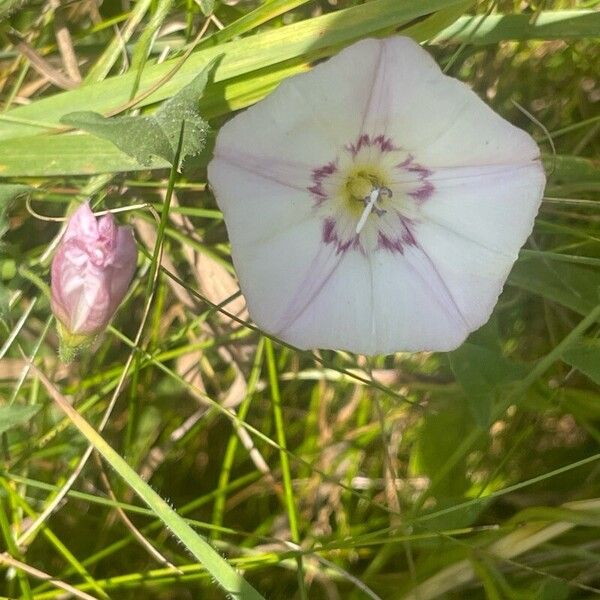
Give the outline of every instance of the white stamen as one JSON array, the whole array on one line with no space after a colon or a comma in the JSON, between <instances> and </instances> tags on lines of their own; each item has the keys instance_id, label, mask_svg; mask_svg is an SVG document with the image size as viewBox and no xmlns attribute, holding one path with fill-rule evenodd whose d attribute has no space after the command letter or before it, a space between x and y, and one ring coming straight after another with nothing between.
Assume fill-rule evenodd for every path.
<instances>
[{"instance_id":1,"label":"white stamen","mask_svg":"<svg viewBox=\"0 0 600 600\"><path fill-rule=\"evenodd\" d=\"M366 203L364 209L358 222L355 231L359 235L364 226L376 203L380 196L381 188L374 188L368 197L368 202L366 197L365 199Z\"/></svg>"}]
</instances>

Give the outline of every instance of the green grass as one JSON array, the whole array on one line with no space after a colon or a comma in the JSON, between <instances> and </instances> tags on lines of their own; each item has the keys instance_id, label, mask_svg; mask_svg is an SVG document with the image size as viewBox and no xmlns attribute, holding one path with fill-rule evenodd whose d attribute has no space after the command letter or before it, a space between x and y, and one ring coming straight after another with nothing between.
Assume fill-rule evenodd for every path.
<instances>
[{"instance_id":1,"label":"green grass","mask_svg":"<svg viewBox=\"0 0 600 600\"><path fill-rule=\"evenodd\" d=\"M36 1L0 3L0 401L0 598L63 598L66 590L83 598L171 600L232 598L388 599L406 598L543 599L589 598L600 594L600 367L599 136L597 62L600 27L597 3L588 1L324 0L216 1L211 19L209 2L170 0L63 4ZM224 222L205 181L211 139L192 170L178 175L164 158L141 165L109 141L69 130L60 120L73 111L95 111L107 116L154 112L217 57L216 65L198 107L215 132L232 113L261 99L283 81L356 40L396 31L422 41L449 74L465 81L501 115L532 134L542 148L549 183L539 216L489 323L453 354L398 354L369 361L343 352L302 352L265 337L248 320L233 272ZM133 226L140 251L137 275L123 307L93 350L68 366L60 363L48 295L50 254L64 215L86 197L96 209L119 209L118 219ZM56 86L54 72L71 79L66 91ZM15 31L28 46L29 58L16 45Z\"/></svg>"}]
</instances>

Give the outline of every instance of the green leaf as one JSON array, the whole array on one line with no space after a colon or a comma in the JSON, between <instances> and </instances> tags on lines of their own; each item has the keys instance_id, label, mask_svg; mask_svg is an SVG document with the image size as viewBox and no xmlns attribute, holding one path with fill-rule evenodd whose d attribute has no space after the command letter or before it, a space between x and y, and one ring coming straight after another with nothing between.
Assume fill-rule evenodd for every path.
<instances>
[{"instance_id":1,"label":"green leaf","mask_svg":"<svg viewBox=\"0 0 600 600\"><path fill-rule=\"evenodd\" d=\"M66 400L42 372L33 367L36 373L59 408L63 411L73 424L114 470L205 568L223 589L228 598L239 600L264 600L263 596L253 587L200 535L196 533L184 519L155 491L143 479Z\"/></svg>"},{"instance_id":2,"label":"green leaf","mask_svg":"<svg viewBox=\"0 0 600 600\"><path fill-rule=\"evenodd\" d=\"M403 29L401 33L419 42L423 42L431 39L440 32L454 23L474 4L474 0L466 0L461 3L440 10L434 13L415 24Z\"/></svg>"},{"instance_id":3,"label":"green leaf","mask_svg":"<svg viewBox=\"0 0 600 600\"><path fill-rule=\"evenodd\" d=\"M546 171L551 174L547 186L547 194L552 195L568 195L574 192L591 191L596 190L600 191L600 167L597 161L579 157L567 155L544 155L543 160Z\"/></svg>"},{"instance_id":4,"label":"green leaf","mask_svg":"<svg viewBox=\"0 0 600 600\"><path fill-rule=\"evenodd\" d=\"M14 201L18 198L30 192L32 190L29 186L17 184L0 184L0 240L8 230L8 213Z\"/></svg>"},{"instance_id":5,"label":"green leaf","mask_svg":"<svg viewBox=\"0 0 600 600\"><path fill-rule=\"evenodd\" d=\"M214 11L215 4L215 0L199 0L199 3L201 10L206 17L210 16Z\"/></svg>"},{"instance_id":6,"label":"green leaf","mask_svg":"<svg viewBox=\"0 0 600 600\"><path fill-rule=\"evenodd\" d=\"M509 284L539 295L547 299L562 305L582 315L586 315L595 308L598 303L600 284L600 274L597 269L571 264L549 261L539 257L529 257L525 260L520 259L515 265L508 279Z\"/></svg>"},{"instance_id":7,"label":"green leaf","mask_svg":"<svg viewBox=\"0 0 600 600\"><path fill-rule=\"evenodd\" d=\"M17 405L9 406L0 407L0 434L4 433L10 429L22 424L26 422L34 416L41 408L39 405L27 405L23 406Z\"/></svg>"},{"instance_id":8,"label":"green leaf","mask_svg":"<svg viewBox=\"0 0 600 600\"><path fill-rule=\"evenodd\" d=\"M173 147L157 121L152 117L136 116L132 117L128 116L107 118L97 113L86 111L70 113L61 119L63 123L89 132L96 136L101 137L110 141L121 150L133 157L142 165L150 166L152 155L160 157L171 163L173 159Z\"/></svg>"},{"instance_id":9,"label":"green leaf","mask_svg":"<svg viewBox=\"0 0 600 600\"><path fill-rule=\"evenodd\" d=\"M491 421L493 406L498 395L506 384L519 379L526 373L525 367L506 359L499 350L494 349L481 345L468 342L449 354L450 365L457 380L465 391L467 398L467 403L476 422L482 427L488 427Z\"/></svg>"},{"instance_id":10,"label":"green leaf","mask_svg":"<svg viewBox=\"0 0 600 600\"><path fill-rule=\"evenodd\" d=\"M583 340L567 348L562 357L565 362L583 373L597 384L600 384L600 340Z\"/></svg>"},{"instance_id":11,"label":"green leaf","mask_svg":"<svg viewBox=\"0 0 600 600\"><path fill-rule=\"evenodd\" d=\"M82 129L111 142L121 150L136 159L141 165L148 166L152 165L152 156L158 156L173 165L182 122L185 121L185 131L181 155L181 163L199 154L204 146L208 132L208 124L203 120L198 111L198 102L203 93L215 61L211 61L191 82L170 99L164 102L156 112L147 116L126 116L107 118L99 114L89 111L71 113L62 117L61 123Z\"/></svg>"},{"instance_id":12,"label":"green leaf","mask_svg":"<svg viewBox=\"0 0 600 600\"><path fill-rule=\"evenodd\" d=\"M459 398L455 398L450 402L441 402L425 415L423 424L419 431L411 453L409 469L412 475L417 476L427 475L431 480L436 479L436 495L439 501L446 499L449 505L454 504L457 498L462 498L469 485L466 475L466 459L464 455L440 480L439 475L442 471L448 459L473 426L472 421L469 416L465 402Z\"/></svg>"}]
</instances>

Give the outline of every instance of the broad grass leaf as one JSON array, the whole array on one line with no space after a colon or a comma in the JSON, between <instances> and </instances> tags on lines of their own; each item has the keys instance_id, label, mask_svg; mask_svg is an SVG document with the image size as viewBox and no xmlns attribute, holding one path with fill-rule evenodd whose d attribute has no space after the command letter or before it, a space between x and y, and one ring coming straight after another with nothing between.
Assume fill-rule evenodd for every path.
<instances>
[{"instance_id":1,"label":"broad grass leaf","mask_svg":"<svg viewBox=\"0 0 600 600\"><path fill-rule=\"evenodd\" d=\"M0 434L4 433L10 429L22 424L26 422L34 416L41 408L39 405L30 406L32 405L23 406L17 405L8 406L0 407Z\"/></svg>"},{"instance_id":2,"label":"broad grass leaf","mask_svg":"<svg viewBox=\"0 0 600 600\"><path fill-rule=\"evenodd\" d=\"M149 166L153 156L158 156L173 164L182 124L185 121L184 137L182 147L180 164L175 166L180 169L182 163L198 155L203 149L209 129L207 122L199 115L198 102L204 91L211 71L216 61L212 61L191 82L170 99L164 102L156 112L150 115L136 116L105 117L97 113L89 111L69 113L61 119L62 123L87 131L92 134L110 141L121 150L133 157L142 165Z\"/></svg>"},{"instance_id":3,"label":"broad grass leaf","mask_svg":"<svg viewBox=\"0 0 600 600\"><path fill-rule=\"evenodd\" d=\"M509 14L465 15L443 31L435 38L434 42L451 41L455 43L466 43L476 45L494 44L508 40L525 40L580 39L596 36L600 25L600 13L592 8L576 10L547 10L539 13L534 20L527 12Z\"/></svg>"},{"instance_id":4,"label":"broad grass leaf","mask_svg":"<svg viewBox=\"0 0 600 600\"><path fill-rule=\"evenodd\" d=\"M564 352L562 357L565 362L583 373L593 381L600 386L600 340L583 340L578 343L571 346Z\"/></svg>"}]
</instances>

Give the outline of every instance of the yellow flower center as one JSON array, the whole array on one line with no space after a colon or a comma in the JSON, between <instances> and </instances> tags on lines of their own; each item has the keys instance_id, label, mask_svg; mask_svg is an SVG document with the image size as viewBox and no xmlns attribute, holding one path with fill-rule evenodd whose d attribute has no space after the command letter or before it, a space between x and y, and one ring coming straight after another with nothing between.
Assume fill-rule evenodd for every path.
<instances>
[{"instance_id":1,"label":"yellow flower center","mask_svg":"<svg viewBox=\"0 0 600 600\"><path fill-rule=\"evenodd\" d=\"M354 214L359 216L364 210L365 204L374 190L388 187L387 179L382 171L376 167L371 165L367 166L356 166L349 172L342 185L341 194L345 201L347 208Z\"/></svg>"}]
</instances>

